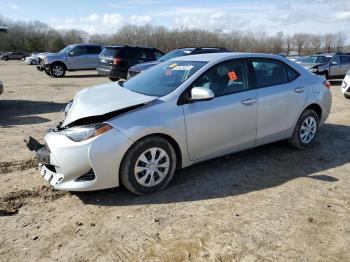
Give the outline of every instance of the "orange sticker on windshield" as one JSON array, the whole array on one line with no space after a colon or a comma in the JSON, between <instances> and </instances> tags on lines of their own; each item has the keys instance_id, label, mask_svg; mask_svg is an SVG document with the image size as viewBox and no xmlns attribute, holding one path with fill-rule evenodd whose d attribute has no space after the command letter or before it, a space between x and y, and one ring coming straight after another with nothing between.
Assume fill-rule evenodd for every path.
<instances>
[{"instance_id":1,"label":"orange sticker on windshield","mask_svg":"<svg viewBox=\"0 0 350 262\"><path fill-rule=\"evenodd\" d=\"M238 79L238 78L235 72L233 71L232 71L228 73L229 79L232 81L234 81Z\"/></svg>"}]
</instances>

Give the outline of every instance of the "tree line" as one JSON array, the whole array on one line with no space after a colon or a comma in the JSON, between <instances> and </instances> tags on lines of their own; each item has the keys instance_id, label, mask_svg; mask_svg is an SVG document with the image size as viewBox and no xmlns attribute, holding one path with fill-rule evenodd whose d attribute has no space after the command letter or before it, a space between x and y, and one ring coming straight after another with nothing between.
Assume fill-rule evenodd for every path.
<instances>
[{"instance_id":1,"label":"tree line","mask_svg":"<svg viewBox=\"0 0 350 262\"><path fill-rule=\"evenodd\" d=\"M90 35L86 32L79 30L57 30L42 22L38 21L22 22L24 21L12 21L0 16L0 24L9 27L8 34L0 34L0 51L57 52L69 44L80 43L93 43L107 45L122 45L127 44L154 47L166 52L183 47L224 47L230 50L240 52L283 53L288 53L292 51L302 55L307 55L319 52L333 52L348 51L348 47L345 47L346 41L346 36L344 32L338 32L321 35L317 34L302 33L288 34L281 32L271 35L263 31L248 30L244 31L233 31L228 33L218 32L213 32L205 30L180 28L176 29L169 29L163 26L147 24L143 26L130 25L126 25L120 28L116 33L106 34L96 34Z\"/></svg>"}]
</instances>

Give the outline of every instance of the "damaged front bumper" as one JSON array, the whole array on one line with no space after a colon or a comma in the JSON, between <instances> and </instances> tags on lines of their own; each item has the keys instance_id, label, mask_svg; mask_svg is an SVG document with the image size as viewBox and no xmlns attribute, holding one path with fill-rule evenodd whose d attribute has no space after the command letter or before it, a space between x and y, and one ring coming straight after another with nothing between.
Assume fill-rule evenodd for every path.
<instances>
[{"instance_id":1,"label":"damaged front bumper","mask_svg":"<svg viewBox=\"0 0 350 262\"><path fill-rule=\"evenodd\" d=\"M44 179L50 183L55 188L59 190L72 191L89 191L110 188L119 186L119 167L125 153L132 143L132 141L115 129L111 130L97 137L80 142L75 142L56 131L51 131L45 135L45 139L46 145L35 151L36 152L40 173Z\"/></svg>"}]
</instances>

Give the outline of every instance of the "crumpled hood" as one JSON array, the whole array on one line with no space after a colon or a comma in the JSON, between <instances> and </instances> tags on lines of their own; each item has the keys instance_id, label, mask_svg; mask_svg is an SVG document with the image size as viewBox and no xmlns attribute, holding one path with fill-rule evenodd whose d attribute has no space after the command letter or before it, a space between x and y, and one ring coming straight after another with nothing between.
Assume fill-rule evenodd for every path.
<instances>
[{"instance_id":1,"label":"crumpled hood","mask_svg":"<svg viewBox=\"0 0 350 262\"><path fill-rule=\"evenodd\" d=\"M306 69L310 69L316 66L322 65L322 63L300 63L300 65L301 65Z\"/></svg>"},{"instance_id":2,"label":"crumpled hood","mask_svg":"<svg viewBox=\"0 0 350 262\"><path fill-rule=\"evenodd\" d=\"M153 101L157 97L143 95L143 94L136 93L123 88L116 83L111 83L109 84L101 85L84 89L76 94L74 98L73 103L64 120L61 126L64 127L77 120L88 117L105 115L105 114L135 106Z\"/></svg>"}]
</instances>

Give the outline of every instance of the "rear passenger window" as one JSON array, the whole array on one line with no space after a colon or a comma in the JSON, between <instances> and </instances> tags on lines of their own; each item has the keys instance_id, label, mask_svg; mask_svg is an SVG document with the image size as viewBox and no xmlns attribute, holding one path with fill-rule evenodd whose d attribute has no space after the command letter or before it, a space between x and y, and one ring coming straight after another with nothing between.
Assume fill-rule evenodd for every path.
<instances>
[{"instance_id":1,"label":"rear passenger window","mask_svg":"<svg viewBox=\"0 0 350 262\"><path fill-rule=\"evenodd\" d=\"M88 54L100 54L102 50L103 49L99 46L87 46L87 50Z\"/></svg>"},{"instance_id":2,"label":"rear passenger window","mask_svg":"<svg viewBox=\"0 0 350 262\"><path fill-rule=\"evenodd\" d=\"M139 49L138 52L138 58L152 60L154 60L153 52L151 50L147 49Z\"/></svg>"},{"instance_id":3,"label":"rear passenger window","mask_svg":"<svg viewBox=\"0 0 350 262\"><path fill-rule=\"evenodd\" d=\"M252 64L255 72L256 80L257 87L263 87L276 85L283 84L289 82L289 81L286 70L284 64L281 63L277 61L271 60L262 60L258 59L260 60L253 60Z\"/></svg>"},{"instance_id":4,"label":"rear passenger window","mask_svg":"<svg viewBox=\"0 0 350 262\"><path fill-rule=\"evenodd\" d=\"M294 80L298 77L299 77L299 73L298 73L293 69L290 67L286 65L288 79L289 81L290 82Z\"/></svg>"},{"instance_id":5,"label":"rear passenger window","mask_svg":"<svg viewBox=\"0 0 350 262\"><path fill-rule=\"evenodd\" d=\"M340 58L341 64L350 64L350 56L341 56Z\"/></svg>"},{"instance_id":6,"label":"rear passenger window","mask_svg":"<svg viewBox=\"0 0 350 262\"><path fill-rule=\"evenodd\" d=\"M157 60L161 57L163 56L163 54L157 51L154 51L155 57Z\"/></svg>"}]
</instances>

